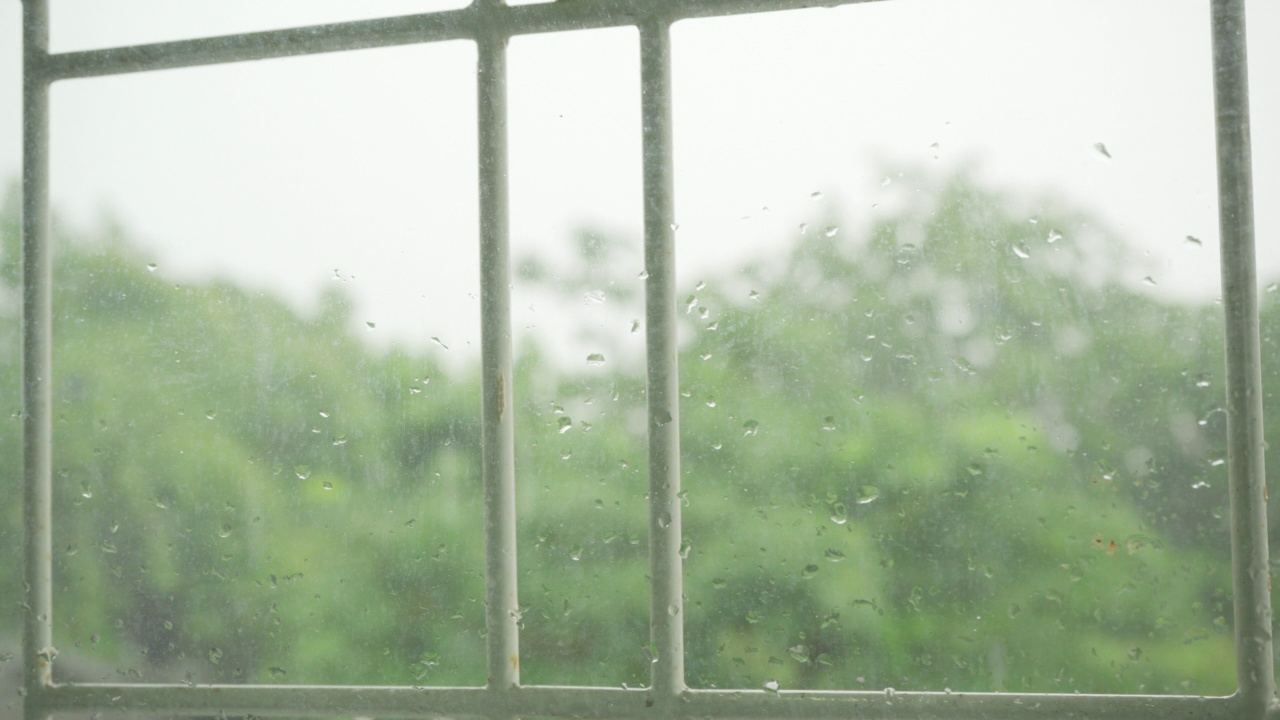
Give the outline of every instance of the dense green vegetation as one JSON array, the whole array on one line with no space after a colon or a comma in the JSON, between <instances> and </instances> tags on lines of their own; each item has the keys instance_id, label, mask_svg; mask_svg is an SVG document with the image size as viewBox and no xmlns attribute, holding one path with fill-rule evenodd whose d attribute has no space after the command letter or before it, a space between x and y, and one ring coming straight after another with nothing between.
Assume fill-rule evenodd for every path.
<instances>
[{"instance_id":1,"label":"dense green vegetation","mask_svg":"<svg viewBox=\"0 0 1280 720\"><path fill-rule=\"evenodd\" d=\"M1227 694L1234 688L1218 308L1165 305L1118 281L1116 269L1131 261L1122 243L1072 211L1045 209L1031 222L1008 199L954 179L920 186L915 202L861 234L811 232L766 266L728 269L722 278L683 279L682 421L689 682L700 687L866 688ZM433 352L372 352L352 330L348 300L335 291L311 318L270 297L217 281L177 285L152 272L117 230L58 239L56 273L56 635L62 669L84 679L474 685L484 680L478 374L446 370ZM552 348L523 345L516 376L524 683L645 684L647 674L644 385L625 348L601 345L607 363L563 363ZM12 193L3 216L1 386L11 408L18 403L17 211ZM20 568L0 563L0 595L8 609L20 602ZM17 549L21 508L8 502L0 519L0 544ZM4 457L21 458L18 413L0 429ZM0 467L0 493L19 497L17 462ZM581 277L609 276L607 247L593 254ZM567 280L529 272L548 292L569 292ZM16 616L9 612L0 638L16 638Z\"/></svg>"}]
</instances>

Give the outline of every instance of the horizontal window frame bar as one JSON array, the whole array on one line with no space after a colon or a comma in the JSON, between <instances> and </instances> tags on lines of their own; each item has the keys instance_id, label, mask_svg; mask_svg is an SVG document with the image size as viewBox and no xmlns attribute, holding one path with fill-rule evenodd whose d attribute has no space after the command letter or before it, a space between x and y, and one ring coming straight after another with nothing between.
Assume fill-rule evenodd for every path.
<instances>
[{"instance_id":1,"label":"horizontal window frame bar","mask_svg":"<svg viewBox=\"0 0 1280 720\"><path fill-rule=\"evenodd\" d=\"M908 717L923 720L960 720L964 718L1035 718L1088 717L1092 720L1224 720L1241 717L1241 696L1186 696L913 692L832 691L690 690L661 702L647 689L568 686L526 686L518 688L342 686L70 684L45 687L34 699L42 713L90 711L138 714L210 714L308 717L363 716L394 718L473 716L505 716L620 719L642 717L836 720L852 717Z\"/></svg>"},{"instance_id":2,"label":"horizontal window frame bar","mask_svg":"<svg viewBox=\"0 0 1280 720\"><path fill-rule=\"evenodd\" d=\"M163 70L457 40L475 40L489 33L504 36L635 26L654 21L670 23L680 20L821 7L829 8L885 0L642 0L624 5L617 0L568 0L533 5L503 6L480 1L456 10L148 44L48 54L37 70L46 82Z\"/></svg>"}]
</instances>

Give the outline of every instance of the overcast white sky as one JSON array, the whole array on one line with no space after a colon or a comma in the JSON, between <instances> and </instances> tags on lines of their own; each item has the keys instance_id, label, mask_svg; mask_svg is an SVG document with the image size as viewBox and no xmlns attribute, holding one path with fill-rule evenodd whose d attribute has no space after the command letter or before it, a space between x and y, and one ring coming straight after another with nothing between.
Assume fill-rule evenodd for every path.
<instances>
[{"instance_id":1,"label":"overcast white sky","mask_svg":"<svg viewBox=\"0 0 1280 720\"><path fill-rule=\"evenodd\" d=\"M1052 195L1101 216L1126 238L1152 253L1152 265L1134 269L1133 284L1152 274L1158 292L1213 298L1218 277L1208 0L893 0L879 3L679 24L675 33L677 208L681 283L687 285L800 236L801 222L857 233L895 192L881 183L887 172L974 170L988 186L1030 197ZM419 346L434 336L458 351L479 345L473 51L467 43L450 43L66 82L54 86L52 171L55 205L82 228L109 211L130 228L159 274L178 282L215 275L279 293L306 311L327 283L339 283L356 298L358 319L375 324L370 339ZM630 29L518 38L511 50L512 219L515 253L565 257L575 228L596 227L633 242L631 277L640 271L640 163L637 41ZM52 0L55 52L441 9L461 3L417 0ZM1265 276L1280 274L1280 3L1248 2L1258 230ZM15 177L20 169L20 2L0 3L0 177ZM555 326L538 312L539 298L516 287L520 324Z\"/></svg>"}]
</instances>

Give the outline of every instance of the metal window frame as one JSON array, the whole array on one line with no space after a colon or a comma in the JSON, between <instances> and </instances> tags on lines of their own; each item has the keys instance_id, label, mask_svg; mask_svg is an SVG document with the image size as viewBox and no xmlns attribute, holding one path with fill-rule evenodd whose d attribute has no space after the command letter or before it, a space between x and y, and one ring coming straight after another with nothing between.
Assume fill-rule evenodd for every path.
<instances>
[{"instance_id":1,"label":"metal window frame","mask_svg":"<svg viewBox=\"0 0 1280 720\"><path fill-rule=\"evenodd\" d=\"M684 680L683 613L667 612L682 605L678 384L674 259L670 27L676 20L808 7L831 7L870 0L586 0L508 7L499 0L475 0L466 8L436 13L53 55L48 52L48 0L23 0L23 168L22 186L24 513L23 683L25 720L71 711L179 715L335 716L416 717L447 716L518 717L838 718L863 715L891 718L1031 718L1069 716L1134 720L1162 718L1280 718L1274 677L1264 469L1262 395L1254 242L1244 0L1211 0L1227 389L1227 432L1238 691L1222 697L921 692L711 690L689 689ZM486 550L487 685L482 687L58 684L52 678L51 269L49 246L49 86L58 80L455 39L469 39L477 44L481 243L484 519ZM522 686L519 681L514 480L512 373L507 165L506 50L508 39L521 34L623 26L639 29L642 78L644 231L646 284L651 642L656 652L649 688Z\"/></svg>"}]
</instances>

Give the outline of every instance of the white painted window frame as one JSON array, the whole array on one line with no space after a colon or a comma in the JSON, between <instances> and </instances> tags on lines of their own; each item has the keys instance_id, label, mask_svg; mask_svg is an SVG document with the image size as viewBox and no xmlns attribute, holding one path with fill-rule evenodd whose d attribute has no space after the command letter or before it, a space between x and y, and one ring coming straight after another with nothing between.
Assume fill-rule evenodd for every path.
<instances>
[{"instance_id":1,"label":"white painted window frame","mask_svg":"<svg viewBox=\"0 0 1280 720\"><path fill-rule=\"evenodd\" d=\"M1244 0L1205 0L1211 3L1227 384L1228 450L1238 691L1223 697L922 692L694 690L685 685L683 625L682 598L678 383L674 260L670 25L682 19L845 4L869 0L574 0L510 7L497 0L475 0L466 8L427 14L92 51L48 53L48 0L24 0L23 329L24 506L24 718L34 720L61 712L196 715L431 717L758 718L774 717L987 718L1080 717L1130 719L1280 717L1275 698L1265 499L1262 398L1252 203ZM457 39L477 44L482 293L483 455L486 555L487 686L480 687L56 684L52 671L51 274L49 243L49 87L57 80ZM632 25L639 31L642 77L644 226L646 293L651 644L656 654L649 688L523 686L519 680L516 571L511 334L507 166L506 47L514 35Z\"/></svg>"}]
</instances>

